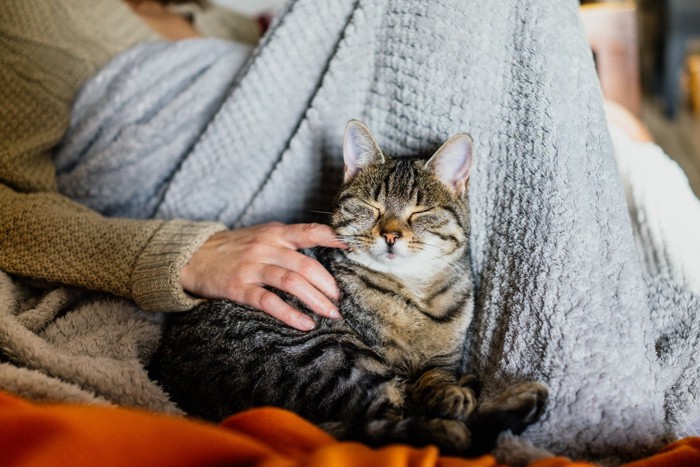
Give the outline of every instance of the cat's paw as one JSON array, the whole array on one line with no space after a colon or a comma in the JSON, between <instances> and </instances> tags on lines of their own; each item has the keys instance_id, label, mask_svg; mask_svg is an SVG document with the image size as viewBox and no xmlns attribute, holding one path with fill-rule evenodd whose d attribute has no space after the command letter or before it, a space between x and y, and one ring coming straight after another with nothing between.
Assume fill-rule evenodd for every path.
<instances>
[{"instance_id":1,"label":"cat's paw","mask_svg":"<svg viewBox=\"0 0 700 467\"><path fill-rule=\"evenodd\" d=\"M471 444L471 435L470 431L464 423L458 420L436 418L425 420L422 424L422 429L426 431L429 435L431 443L436 444L444 455L462 455L467 452Z\"/></svg>"},{"instance_id":2,"label":"cat's paw","mask_svg":"<svg viewBox=\"0 0 700 467\"><path fill-rule=\"evenodd\" d=\"M546 406L548 398L548 389L544 384L536 382L527 382L512 386L503 391L498 397L487 401L479 408L479 417L495 417L501 420L503 424L503 429L509 429L516 434L520 433L527 427L540 419Z\"/></svg>"},{"instance_id":3,"label":"cat's paw","mask_svg":"<svg viewBox=\"0 0 700 467\"><path fill-rule=\"evenodd\" d=\"M411 416L407 418L401 418L394 415L387 418L369 421L364 428L364 436L360 439L369 445L378 446L395 443L409 444L418 447L429 445L437 445L444 454L457 455L462 455L467 452L472 442L471 432L464 422L458 420L437 418L421 416ZM324 430L329 424L323 424Z\"/></svg>"},{"instance_id":4,"label":"cat's paw","mask_svg":"<svg viewBox=\"0 0 700 467\"><path fill-rule=\"evenodd\" d=\"M526 426L538 421L541 417L548 399L548 389L544 384L536 382L529 382L519 384L507 389L500 398L503 409L517 416L521 423Z\"/></svg>"},{"instance_id":5,"label":"cat's paw","mask_svg":"<svg viewBox=\"0 0 700 467\"><path fill-rule=\"evenodd\" d=\"M473 374L464 374L457 380L457 384L460 386L471 389L475 396L478 400L480 394L481 386L480 382L477 376Z\"/></svg>"},{"instance_id":6,"label":"cat's paw","mask_svg":"<svg viewBox=\"0 0 700 467\"><path fill-rule=\"evenodd\" d=\"M545 385L535 382L529 382L511 386L493 398L486 400L481 399L478 406L469 422L469 427L472 431L472 444L468 454L473 457L489 452L495 447L496 441L500 433L509 430L516 434L523 432L526 428L539 420L544 412L548 397L548 390Z\"/></svg>"},{"instance_id":7,"label":"cat's paw","mask_svg":"<svg viewBox=\"0 0 700 467\"><path fill-rule=\"evenodd\" d=\"M476 407L477 400L474 391L470 388L455 384L445 384L433 388L431 392L426 394L423 400L425 412L437 417L466 421L472 413Z\"/></svg>"},{"instance_id":8,"label":"cat's paw","mask_svg":"<svg viewBox=\"0 0 700 467\"><path fill-rule=\"evenodd\" d=\"M523 416L522 420L527 426L540 420L547 404L549 393L547 386L541 383L533 382L529 383L522 383L518 397L521 401L522 413L528 412Z\"/></svg>"},{"instance_id":9,"label":"cat's paw","mask_svg":"<svg viewBox=\"0 0 700 467\"><path fill-rule=\"evenodd\" d=\"M475 409L477 399L474 389L478 390L476 378L470 375L464 375L457 381L453 374L441 369L432 369L422 374L412 389L412 399L418 406L419 410L430 417L453 419L466 421Z\"/></svg>"}]
</instances>

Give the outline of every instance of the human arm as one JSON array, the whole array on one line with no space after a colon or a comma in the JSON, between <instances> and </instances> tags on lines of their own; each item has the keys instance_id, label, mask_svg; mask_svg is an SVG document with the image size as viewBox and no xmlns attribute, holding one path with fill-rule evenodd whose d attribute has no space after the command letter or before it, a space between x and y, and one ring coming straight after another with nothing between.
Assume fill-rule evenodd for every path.
<instances>
[{"instance_id":1,"label":"human arm","mask_svg":"<svg viewBox=\"0 0 700 467\"><path fill-rule=\"evenodd\" d=\"M23 2L13 2L10 9L0 13L0 26L9 39L10 49L0 51L0 79L6 86L0 88L0 134L3 143L0 154L0 213L4 221L4 234L0 242L0 268L16 274L115 293L133 299L146 310L178 310L191 308L195 302L183 289L179 282L180 271L191 255L213 232L224 229L223 225L178 221L141 221L106 218L60 195L57 190L51 150L60 140L68 125L71 104L77 87L115 52L129 44L114 45L113 37L102 37L124 28L120 37L147 39L150 32L121 2L103 6L121 15L106 32L89 29L93 23L104 24L103 20L72 10L72 4L62 7L46 2L28 10ZM191 290L201 296L233 298L256 306L252 301L216 287L226 275L234 283L254 281L261 285L282 285L265 277L254 277L246 274L250 267L231 269L240 259L217 255L214 259L224 264L221 277L200 274L215 269L209 262L199 270ZM328 315L332 304L322 295L324 291L333 297L334 286L329 274L316 263L312 267L304 266L300 272L303 277L309 269L310 280L287 274L295 284L303 281L303 286L286 287L291 293L298 292L312 308ZM291 258L294 266L309 262L288 243L274 257ZM43 9L66 29L44 31L39 12ZM267 311L280 310L281 304L273 297L263 299L264 303L275 302L272 310L267 306L261 307ZM22 27L16 26L16 16L27 19ZM275 229L279 232L295 231L292 226ZM227 234L227 238L239 237L244 231ZM267 258L252 258L252 263L261 264ZM302 244L311 246L306 235L302 235ZM41 44L34 49L26 44ZM295 315L290 311L281 318ZM242 255L250 263L250 255Z\"/></svg>"},{"instance_id":2,"label":"human arm","mask_svg":"<svg viewBox=\"0 0 700 467\"><path fill-rule=\"evenodd\" d=\"M137 42L157 38L122 2L103 1L91 2L92 8L85 12L79 2L60 3L44 1L28 3L12 0L0 12L0 29L4 35L0 47L0 269L23 276L114 293L132 299L148 310L182 310L192 308L198 302L183 291L178 281L179 271L189 257L213 232L224 229L223 225L202 224L184 221L135 221L106 218L60 195L57 190L52 150L59 142L68 127L72 102L78 87L113 55ZM46 28L45 17L50 17L62 28Z\"/></svg>"},{"instance_id":3,"label":"human arm","mask_svg":"<svg viewBox=\"0 0 700 467\"><path fill-rule=\"evenodd\" d=\"M320 263L298 252L298 249L319 246L341 248L346 246L337 239L330 227L319 224L291 224L271 223L221 232L214 235L196 252L182 271L180 280L184 288L196 294L212 298L225 298L257 308L300 330L310 330L315 326L312 320L292 307L264 286L269 286L296 296L307 306L317 314L336 319L340 317L337 307L332 301L337 301L339 293L333 278Z\"/></svg>"},{"instance_id":4,"label":"human arm","mask_svg":"<svg viewBox=\"0 0 700 467\"><path fill-rule=\"evenodd\" d=\"M199 301L183 291L178 281L179 272L189 259L191 254L205 242L212 234L225 228L220 224L183 221L149 221L106 218L56 193L46 192L18 193L0 184L0 269L17 275L108 292L131 299L144 309L150 311L182 311L193 308Z\"/></svg>"}]
</instances>

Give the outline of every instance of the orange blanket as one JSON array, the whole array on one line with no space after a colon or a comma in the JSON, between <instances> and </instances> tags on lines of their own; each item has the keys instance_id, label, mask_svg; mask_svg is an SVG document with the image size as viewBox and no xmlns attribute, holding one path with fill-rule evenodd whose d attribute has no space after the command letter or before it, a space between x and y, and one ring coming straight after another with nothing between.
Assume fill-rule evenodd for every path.
<instances>
[{"instance_id":1,"label":"orange blanket","mask_svg":"<svg viewBox=\"0 0 700 467\"><path fill-rule=\"evenodd\" d=\"M400 445L371 449L359 443L338 442L310 423L287 411L269 408L251 410L231 417L218 426L188 420L125 409L61 404L43 405L28 402L0 391L0 463L3 467L26 466L69 466L73 467L102 466L179 466L188 467L221 465L234 466L263 466L267 467L310 466L356 467L367 466L445 466L490 467L499 465L491 455L467 460L439 456L437 449L433 447L418 449ZM642 461L631 463L629 467L681 466L700 465L700 438L689 438L671 445L660 453ZM533 467L583 466L588 464L571 462L561 457L534 462Z\"/></svg>"}]
</instances>

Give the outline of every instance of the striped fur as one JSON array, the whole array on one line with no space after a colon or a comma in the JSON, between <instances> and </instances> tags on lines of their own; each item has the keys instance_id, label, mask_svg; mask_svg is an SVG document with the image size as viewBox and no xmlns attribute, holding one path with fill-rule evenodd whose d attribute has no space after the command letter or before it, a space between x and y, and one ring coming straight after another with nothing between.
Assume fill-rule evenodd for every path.
<instances>
[{"instance_id":1,"label":"striped fur","mask_svg":"<svg viewBox=\"0 0 700 467\"><path fill-rule=\"evenodd\" d=\"M535 396L519 405L510 400L509 413L523 414L509 418L478 410L473 378L458 378L456 371L460 364L467 330L472 317L473 297L469 250L469 214L466 193L454 189L437 178L433 169L422 159L391 160L382 155L381 160L354 171L338 194L332 223L339 236L350 246L348 250L328 252L320 258L334 275L341 290L340 308L343 319L337 322L314 315L292 297L284 297L315 320L318 326L308 333L289 328L264 313L228 301L211 301L188 313L171 316L160 348L151 365L151 373L185 412L214 421L245 409L269 404L295 411L338 437L380 445L388 442L433 443L453 454L466 453L472 443L471 428L483 418L492 429L480 443L488 447L501 429L521 424L525 415L536 421L547 395L539 385L515 391L522 400L524 392Z\"/></svg>"}]
</instances>

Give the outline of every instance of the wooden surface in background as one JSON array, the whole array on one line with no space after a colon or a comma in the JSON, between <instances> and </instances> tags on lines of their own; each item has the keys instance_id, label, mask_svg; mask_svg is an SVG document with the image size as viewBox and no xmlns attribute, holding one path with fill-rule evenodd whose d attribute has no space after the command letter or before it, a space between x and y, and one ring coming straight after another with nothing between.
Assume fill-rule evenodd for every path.
<instances>
[{"instance_id":1,"label":"wooden surface in background","mask_svg":"<svg viewBox=\"0 0 700 467\"><path fill-rule=\"evenodd\" d=\"M595 55L597 69L603 93L605 97L622 105L637 115L642 114L638 26L636 5L632 0L622 2L608 2L584 5L580 7L581 16L588 41Z\"/></svg>"},{"instance_id":2,"label":"wooden surface in background","mask_svg":"<svg viewBox=\"0 0 700 467\"><path fill-rule=\"evenodd\" d=\"M662 106L659 101L647 97L643 101L642 121L647 125L657 143L662 147L667 154L679 164L686 174L690 184L696 195L700 198L700 118L694 117L687 105L681 106L677 119L672 121L666 118L662 110Z\"/></svg>"}]
</instances>

